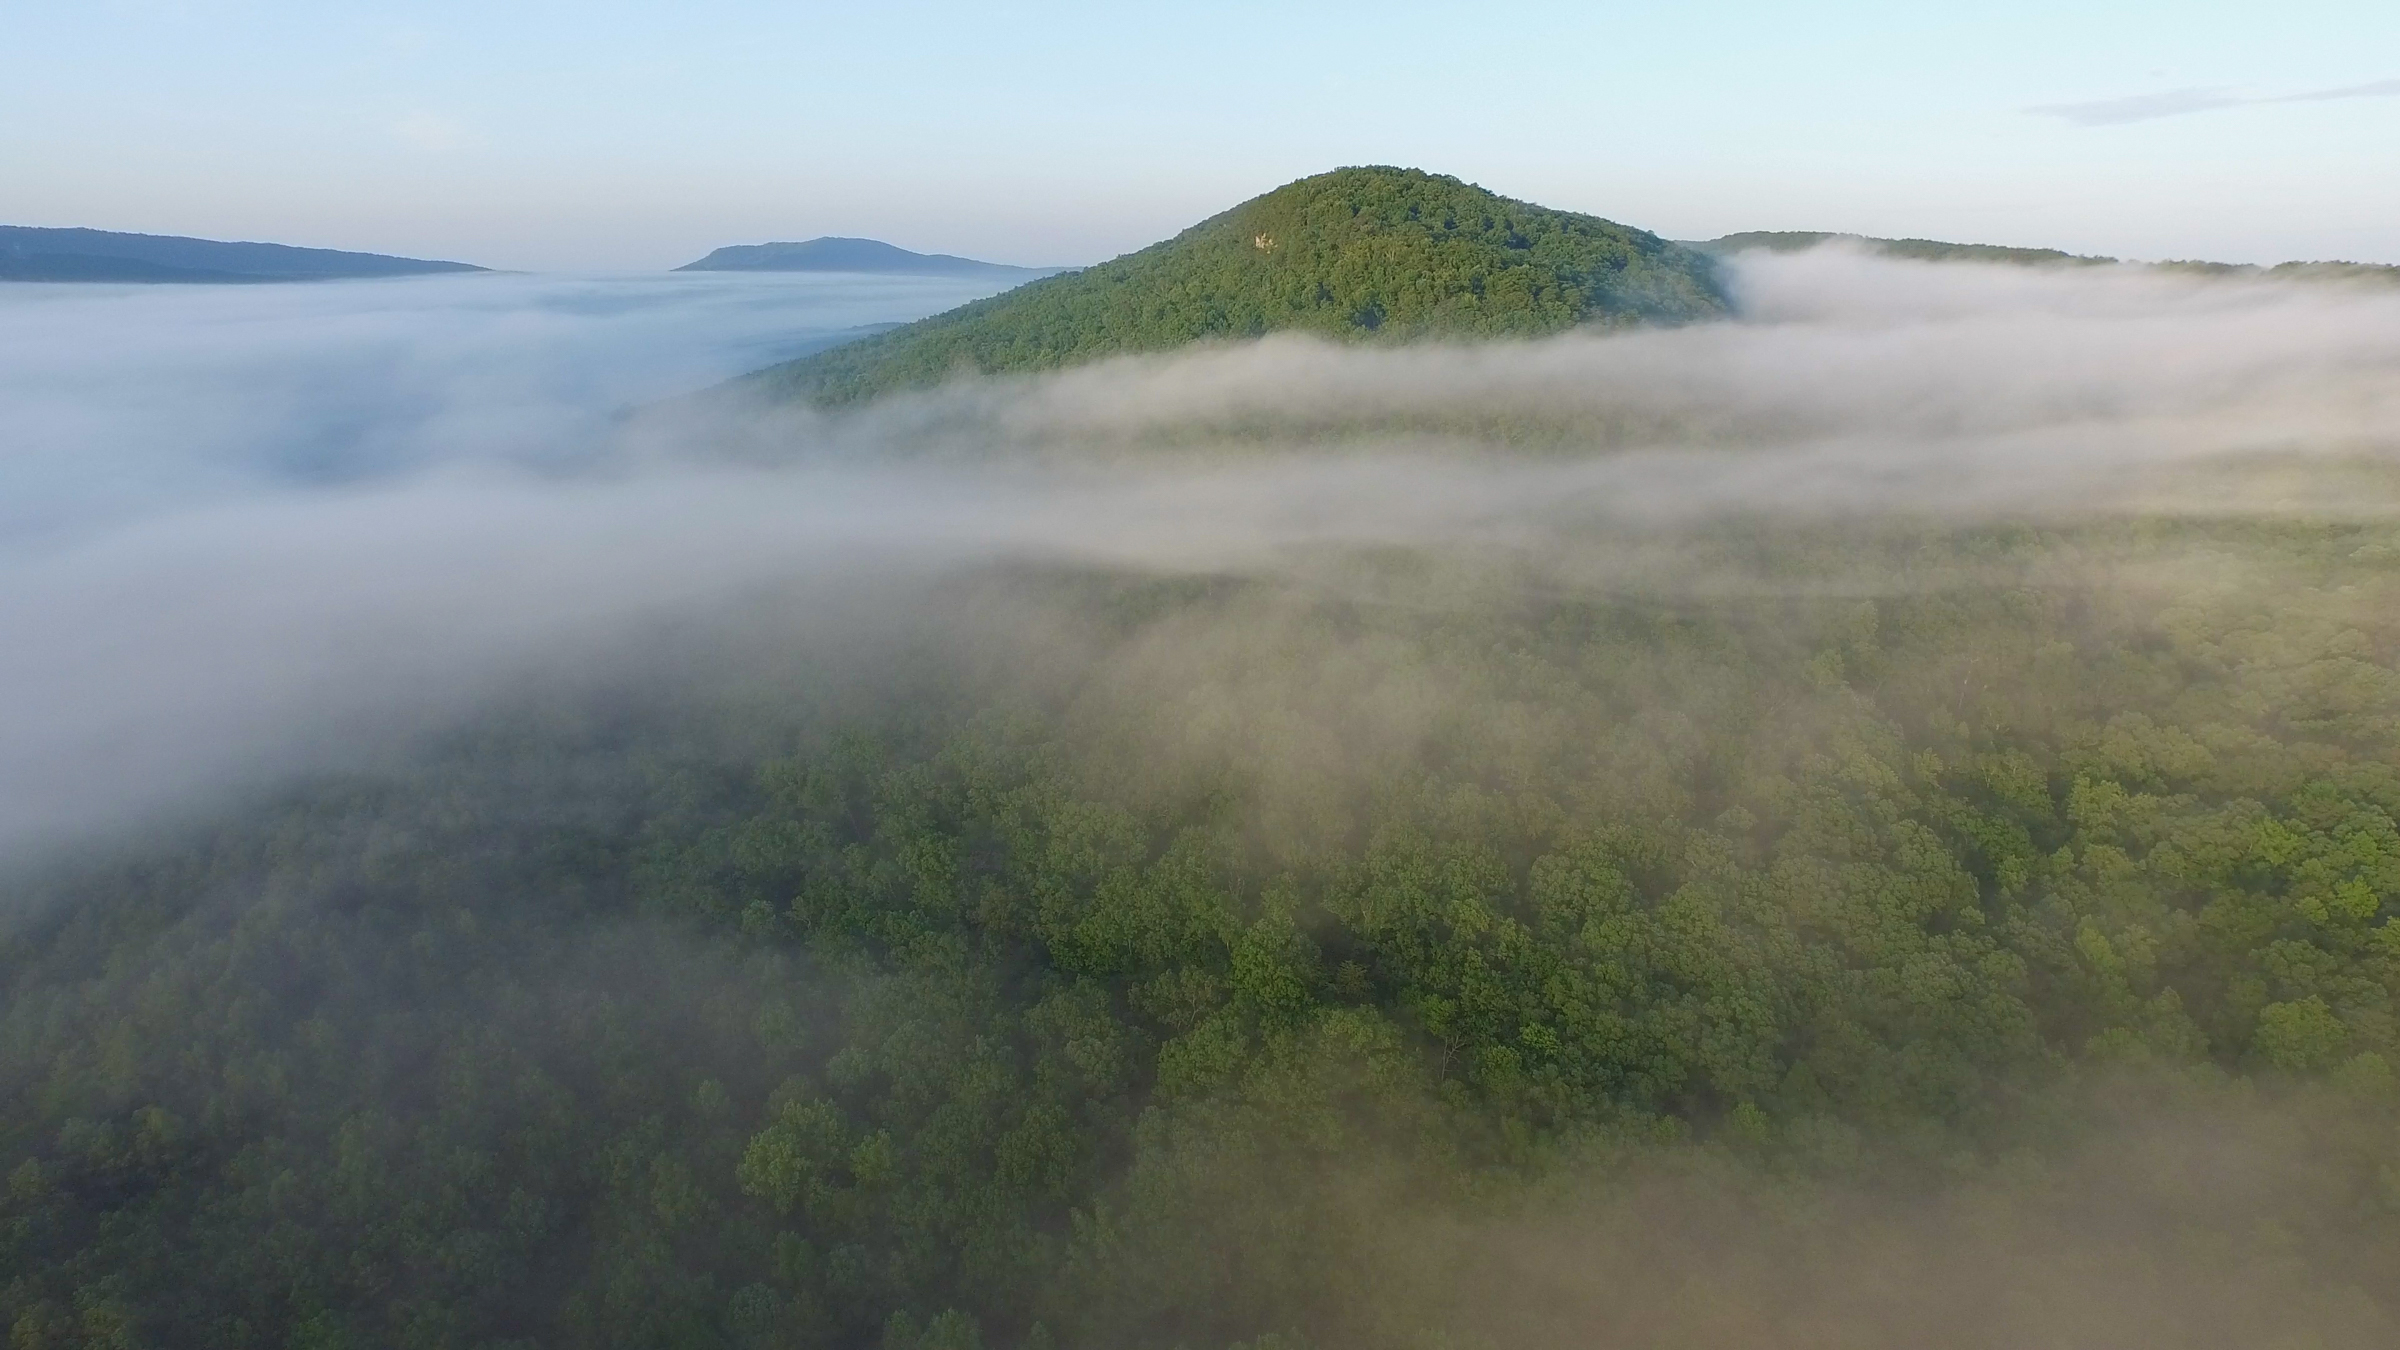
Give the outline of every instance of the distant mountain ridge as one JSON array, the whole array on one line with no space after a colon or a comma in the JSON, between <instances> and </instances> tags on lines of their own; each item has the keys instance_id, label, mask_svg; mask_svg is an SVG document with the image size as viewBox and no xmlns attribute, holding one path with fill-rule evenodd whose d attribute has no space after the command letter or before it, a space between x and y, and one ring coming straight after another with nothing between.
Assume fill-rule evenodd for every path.
<instances>
[{"instance_id":1,"label":"distant mountain ridge","mask_svg":"<svg viewBox=\"0 0 2400 1350\"><path fill-rule=\"evenodd\" d=\"M674 269L678 271L758 271L845 272L866 274L1017 277L1028 280L1069 270L1061 267L1029 267L987 262L952 255L916 253L878 240L828 236L800 242L778 242L720 247L701 259Z\"/></svg>"},{"instance_id":2,"label":"distant mountain ridge","mask_svg":"<svg viewBox=\"0 0 2400 1350\"><path fill-rule=\"evenodd\" d=\"M2055 249L1955 243L1917 238L1891 239L1821 231L1744 231L1694 243L1690 246L1719 256L1748 251L1799 252L1837 241L1849 243L1882 256L1922 261L1977 261L2032 265L2094 265L2115 263L2117 258L2078 255Z\"/></svg>"},{"instance_id":3,"label":"distant mountain ridge","mask_svg":"<svg viewBox=\"0 0 2400 1350\"><path fill-rule=\"evenodd\" d=\"M2029 266L2131 266L2198 275L2236 277L2253 275L2306 280L2355 280L2400 283L2400 266L2342 261L2292 261L2272 265L2234 264L2196 260L2138 263L2104 255L2079 255L2056 249L1958 243L1917 238L1886 238L1824 231L1747 231L1691 243L1690 247L1721 257L1751 251L1793 253L1840 241L1882 257L1931 262L1981 262Z\"/></svg>"},{"instance_id":4,"label":"distant mountain ridge","mask_svg":"<svg viewBox=\"0 0 2400 1350\"><path fill-rule=\"evenodd\" d=\"M939 383L956 373L1037 372L1125 353L1169 350L1193 342L1298 330L1344 341L1387 343L1430 338L1531 337L1575 328L1715 318L1730 311L1712 256L1621 224L1505 198L1458 179L1411 169L1370 166L1340 169L1293 182L1203 221L1168 240L1089 268L1037 281L900 328L752 374L737 384L767 398L832 406Z\"/></svg>"},{"instance_id":5,"label":"distant mountain ridge","mask_svg":"<svg viewBox=\"0 0 2400 1350\"><path fill-rule=\"evenodd\" d=\"M76 228L0 226L0 281L155 283L250 283L363 278L487 271L472 264L257 242L232 242Z\"/></svg>"}]
</instances>

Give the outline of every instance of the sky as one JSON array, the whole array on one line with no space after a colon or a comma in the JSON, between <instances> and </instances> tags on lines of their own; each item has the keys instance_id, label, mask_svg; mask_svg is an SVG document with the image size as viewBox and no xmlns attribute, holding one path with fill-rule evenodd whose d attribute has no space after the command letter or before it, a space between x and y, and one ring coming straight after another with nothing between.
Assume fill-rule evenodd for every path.
<instances>
[{"instance_id":1,"label":"sky","mask_svg":"<svg viewBox=\"0 0 2400 1350\"><path fill-rule=\"evenodd\" d=\"M2400 260L2400 7L2387 0L2027 0L1988 6L1747 0L1715 4L1521 3L1038 3L539 0L357 4L307 0L0 0L0 222L262 239L440 257L524 270L647 270L675 266L722 244L841 234L1030 265L1092 262L1142 245L1280 182L1346 163L1397 163L1455 174L1500 192L1688 238L1748 229L1822 229L2056 247L2136 258Z\"/></svg>"}]
</instances>

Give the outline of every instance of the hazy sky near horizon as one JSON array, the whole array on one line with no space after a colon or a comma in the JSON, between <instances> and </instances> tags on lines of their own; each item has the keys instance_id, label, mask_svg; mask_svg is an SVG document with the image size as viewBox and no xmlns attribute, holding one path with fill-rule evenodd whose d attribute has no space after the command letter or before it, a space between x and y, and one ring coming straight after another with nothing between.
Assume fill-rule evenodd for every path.
<instances>
[{"instance_id":1,"label":"hazy sky near horizon","mask_svg":"<svg viewBox=\"0 0 2400 1350\"><path fill-rule=\"evenodd\" d=\"M2400 7L2387 0L2125 0L2102 6L2037 0L1985 7L1744 0L1678 7L1534 0L1499 9L1408 1L1151 5L893 0L874 6L744 0L341 3L336 0L0 0L0 222L281 240L545 270L672 267L720 244L836 233L1020 263L1088 262L1136 247L1274 184L1343 163L1400 163L1456 174L1502 192L1690 238L1744 229L1814 228L2050 246L2135 257L2400 259Z\"/></svg>"}]
</instances>

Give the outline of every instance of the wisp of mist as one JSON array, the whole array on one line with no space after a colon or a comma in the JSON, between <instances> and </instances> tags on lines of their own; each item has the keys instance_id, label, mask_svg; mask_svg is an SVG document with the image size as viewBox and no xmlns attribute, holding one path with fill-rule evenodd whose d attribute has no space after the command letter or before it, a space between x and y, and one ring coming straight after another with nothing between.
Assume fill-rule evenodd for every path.
<instances>
[{"instance_id":1,"label":"wisp of mist","mask_svg":"<svg viewBox=\"0 0 2400 1350\"><path fill-rule=\"evenodd\" d=\"M863 327L918 318L986 294L990 286L947 278L705 273L598 277L475 275L251 286L8 285L0 293L0 552L138 517L301 488L367 484L447 465L566 466L590 457L623 411L854 336Z\"/></svg>"},{"instance_id":2,"label":"wisp of mist","mask_svg":"<svg viewBox=\"0 0 2400 1350\"><path fill-rule=\"evenodd\" d=\"M623 415L868 325L931 313L977 293L954 282L873 278L681 277L579 281L499 276L275 287L15 288L0 298L0 695L0 855L97 834L223 789L340 763L374 737L448 725L505 682L607 665L642 625L793 584L828 593L998 559L1050 558L1168 571L1268 571L1331 547L1490 547L1550 559L1574 585L1606 583L1616 542L1647 528L1748 515L2028 517L2162 504L2212 511L2387 513L2400 400L2400 289L2089 270L1897 263L1829 249L1737 263L1738 321L1685 328L1463 348L1362 348L1285 338L944 389L846 416L692 403L621 426ZM803 602L777 611L803 637L812 615Z\"/></svg>"}]
</instances>

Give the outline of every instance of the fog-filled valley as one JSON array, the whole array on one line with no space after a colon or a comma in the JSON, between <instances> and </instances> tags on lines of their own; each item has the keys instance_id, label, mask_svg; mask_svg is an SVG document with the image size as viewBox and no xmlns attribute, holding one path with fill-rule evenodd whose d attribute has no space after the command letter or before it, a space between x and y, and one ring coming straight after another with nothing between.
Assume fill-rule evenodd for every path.
<instances>
[{"instance_id":1,"label":"fog-filled valley","mask_svg":"<svg viewBox=\"0 0 2400 1350\"><path fill-rule=\"evenodd\" d=\"M1232 1346L2383 1346L2400 1327L2400 290L2373 283L1894 261L1835 246L1728 263L1734 319L1541 339L1375 347L1288 335L945 386L833 412L710 385L993 290L950 280L710 274L609 282L452 276L300 288L0 295L0 1240L0 1313L19 1345Z\"/></svg>"},{"instance_id":2,"label":"fog-filled valley","mask_svg":"<svg viewBox=\"0 0 2400 1350\"><path fill-rule=\"evenodd\" d=\"M18 285L0 288L0 393L9 421L8 457L0 465L0 545L14 554L28 538L82 533L130 517L255 499L281 488L366 484L447 466L547 467L588 461L625 412L855 335L862 328L914 319L984 295L1004 283L941 278L846 275L779 277L505 275L329 282L304 286L174 288Z\"/></svg>"}]
</instances>

